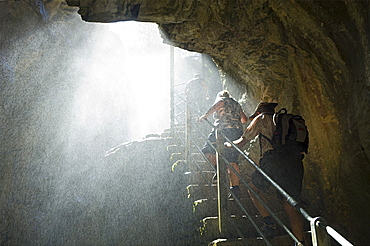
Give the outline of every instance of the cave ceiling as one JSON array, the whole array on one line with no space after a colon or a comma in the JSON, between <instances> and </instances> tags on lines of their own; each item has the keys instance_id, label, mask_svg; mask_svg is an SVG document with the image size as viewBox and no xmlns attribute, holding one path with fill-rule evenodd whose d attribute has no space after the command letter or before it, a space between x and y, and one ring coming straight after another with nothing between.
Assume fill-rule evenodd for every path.
<instances>
[{"instance_id":1,"label":"cave ceiling","mask_svg":"<svg viewBox=\"0 0 370 246\"><path fill-rule=\"evenodd\" d=\"M361 24L367 19L366 14L362 16L363 9L368 8L368 2L358 1L285 1L276 0L232 1L191 1L179 0L163 1L137 0L133 1L101 0L67 0L68 5L79 7L78 12L84 21L93 22L112 22L132 20L158 23L165 42L181 48L210 55L225 72L241 83L245 83L251 85L251 93L262 100L284 100L279 93L272 92L281 90L286 85L291 88L294 80L313 80L318 79L326 82L340 84L344 83L357 61L351 55L355 52L368 52L361 49L363 45L367 45L367 40L361 39L361 33L367 32ZM265 87L271 84L275 85L271 91ZM338 90L331 84L331 89ZM325 63L326 69L321 69ZM308 73L306 66L310 66Z\"/></svg>"}]
</instances>

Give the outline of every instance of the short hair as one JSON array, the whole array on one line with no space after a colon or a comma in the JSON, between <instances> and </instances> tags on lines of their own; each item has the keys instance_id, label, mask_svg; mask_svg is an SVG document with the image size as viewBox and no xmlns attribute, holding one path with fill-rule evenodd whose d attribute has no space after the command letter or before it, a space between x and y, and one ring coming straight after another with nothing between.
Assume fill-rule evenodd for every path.
<instances>
[{"instance_id":1,"label":"short hair","mask_svg":"<svg viewBox=\"0 0 370 246\"><path fill-rule=\"evenodd\" d=\"M203 77L200 73L196 73L193 78L194 79L203 79Z\"/></svg>"},{"instance_id":2,"label":"short hair","mask_svg":"<svg viewBox=\"0 0 370 246\"><path fill-rule=\"evenodd\" d=\"M230 95L228 91L227 90L223 90L219 92L217 96L218 98L222 97L226 98L230 98Z\"/></svg>"}]
</instances>

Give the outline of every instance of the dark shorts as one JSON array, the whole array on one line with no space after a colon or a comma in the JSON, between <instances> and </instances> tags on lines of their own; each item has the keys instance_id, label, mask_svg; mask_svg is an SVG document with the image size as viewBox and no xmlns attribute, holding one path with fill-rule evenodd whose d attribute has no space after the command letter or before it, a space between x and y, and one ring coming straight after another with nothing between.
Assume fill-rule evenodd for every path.
<instances>
[{"instance_id":1,"label":"dark shorts","mask_svg":"<svg viewBox=\"0 0 370 246\"><path fill-rule=\"evenodd\" d=\"M302 183L304 170L302 161L303 157L300 152L295 151L293 152L286 152L288 151L280 152L271 151L264 154L263 158L260 159L260 168L274 181L284 190L292 197L297 200L301 193L302 187ZM270 187L271 183L265 179L261 173L256 170L252 175L252 184L262 191L266 191ZM277 191L278 198L283 199L283 196Z\"/></svg>"},{"instance_id":2,"label":"dark shorts","mask_svg":"<svg viewBox=\"0 0 370 246\"><path fill-rule=\"evenodd\" d=\"M204 154L208 153L212 154L216 154L216 150L211 147L213 145L214 148L216 148L216 133L214 129L213 129L211 133L208 136L209 143L208 141L203 145L202 151ZM232 141L239 139L243 134L243 129L229 128L222 130L226 137ZM229 163L230 162L238 163L239 153L238 151L233 148L225 148L225 156ZM211 145L209 142L213 143Z\"/></svg>"}]
</instances>

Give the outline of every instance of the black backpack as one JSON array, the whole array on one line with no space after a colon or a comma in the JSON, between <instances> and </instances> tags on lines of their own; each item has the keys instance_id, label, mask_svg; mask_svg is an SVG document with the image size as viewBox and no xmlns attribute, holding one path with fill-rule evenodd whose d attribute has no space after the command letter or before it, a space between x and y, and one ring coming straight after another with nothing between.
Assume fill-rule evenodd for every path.
<instances>
[{"instance_id":1,"label":"black backpack","mask_svg":"<svg viewBox=\"0 0 370 246\"><path fill-rule=\"evenodd\" d=\"M305 121L300 115L288 114L286 109L283 108L273 115L273 121L276 128L274 135L271 140L272 147L277 150L294 149L299 150L297 151L308 153L309 137L308 131L306 126Z\"/></svg>"}]
</instances>

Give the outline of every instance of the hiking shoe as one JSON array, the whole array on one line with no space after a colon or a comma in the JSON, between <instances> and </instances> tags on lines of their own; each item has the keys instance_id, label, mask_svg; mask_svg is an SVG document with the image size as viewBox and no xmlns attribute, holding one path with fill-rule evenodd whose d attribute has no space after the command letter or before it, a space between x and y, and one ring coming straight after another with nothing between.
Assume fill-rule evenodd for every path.
<instances>
[{"instance_id":1,"label":"hiking shoe","mask_svg":"<svg viewBox=\"0 0 370 246\"><path fill-rule=\"evenodd\" d=\"M278 231L276 225L274 224L264 224L260 229L263 234L264 237L269 238L276 237L278 235Z\"/></svg>"},{"instance_id":2,"label":"hiking shoe","mask_svg":"<svg viewBox=\"0 0 370 246\"><path fill-rule=\"evenodd\" d=\"M238 186L232 186L234 187L230 187L231 192L229 193L228 198L230 200L234 200L234 194L236 198L239 199L241 198L240 187Z\"/></svg>"}]
</instances>

